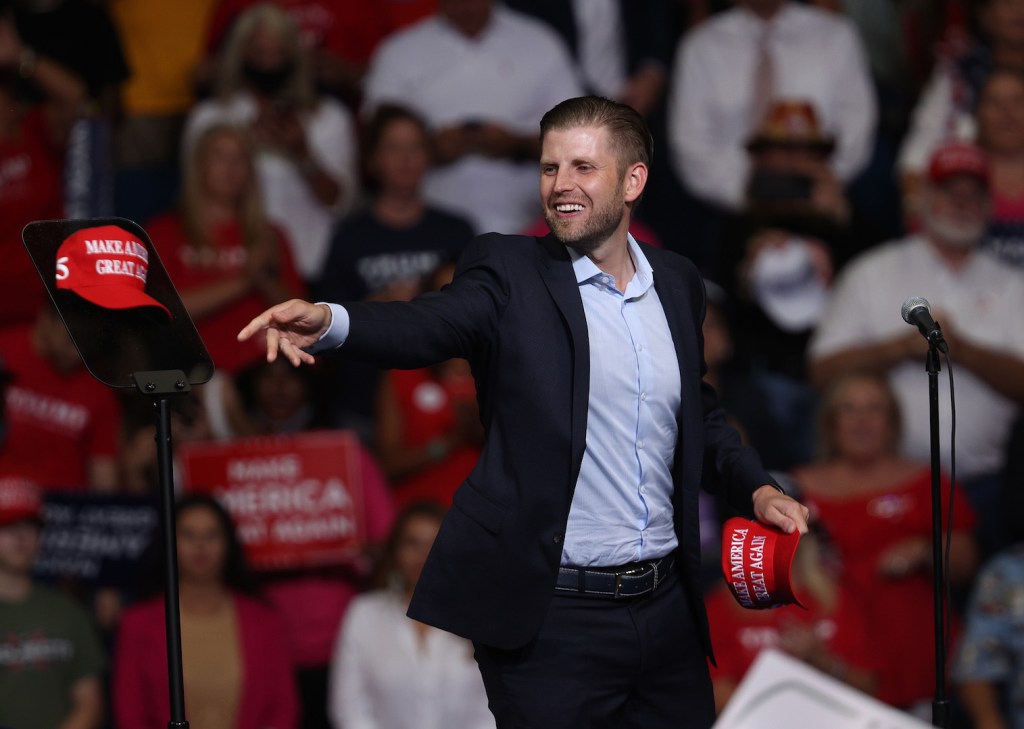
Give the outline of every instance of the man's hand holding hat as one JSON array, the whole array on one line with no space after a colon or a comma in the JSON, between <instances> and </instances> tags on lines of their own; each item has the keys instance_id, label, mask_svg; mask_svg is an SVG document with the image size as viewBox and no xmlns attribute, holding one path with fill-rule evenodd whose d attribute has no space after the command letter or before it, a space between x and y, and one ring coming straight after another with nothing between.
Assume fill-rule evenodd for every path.
<instances>
[{"instance_id":1,"label":"man's hand holding hat","mask_svg":"<svg viewBox=\"0 0 1024 729\"><path fill-rule=\"evenodd\" d=\"M809 510L798 502L780 491L771 485L766 484L755 491L753 498L753 506L755 517L761 522L775 526L787 534L797 531L800 535L808 533L808 526Z\"/></svg>"}]
</instances>

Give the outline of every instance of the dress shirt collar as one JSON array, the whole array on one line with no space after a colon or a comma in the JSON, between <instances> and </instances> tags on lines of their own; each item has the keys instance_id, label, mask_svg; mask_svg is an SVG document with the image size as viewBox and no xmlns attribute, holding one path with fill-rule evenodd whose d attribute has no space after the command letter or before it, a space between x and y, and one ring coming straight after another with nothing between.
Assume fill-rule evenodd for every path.
<instances>
[{"instance_id":1,"label":"dress shirt collar","mask_svg":"<svg viewBox=\"0 0 1024 729\"><path fill-rule=\"evenodd\" d=\"M440 27L464 43L470 44L483 43L498 30L500 26L507 22L509 11L499 3L493 3L487 23L475 37L468 37L449 20L443 13L439 13L437 17Z\"/></svg>"},{"instance_id":2,"label":"dress shirt collar","mask_svg":"<svg viewBox=\"0 0 1024 729\"><path fill-rule=\"evenodd\" d=\"M980 242L973 247L960 267L953 268L938 250L937 244L933 243L923 234L914 234L907 240L907 244L921 249L935 271L941 271L954 278L964 277L980 265L982 265L982 261L989 253L984 249L979 248Z\"/></svg>"},{"instance_id":3,"label":"dress shirt collar","mask_svg":"<svg viewBox=\"0 0 1024 729\"><path fill-rule=\"evenodd\" d=\"M773 33L780 32L778 30L786 27L786 16L793 14L796 10L791 2L784 2L771 20L767 21L746 7L742 6L735 8L736 17L740 28L747 32L757 35L761 34L769 22L773 27Z\"/></svg>"},{"instance_id":4,"label":"dress shirt collar","mask_svg":"<svg viewBox=\"0 0 1024 729\"><path fill-rule=\"evenodd\" d=\"M631 234L627 232L627 243L636 271L635 275L627 287L626 295L631 297L639 295L649 289L653 282L653 270L648 260ZM581 284L603 274L597 265L588 257L575 248L567 245L566 248L572 261L577 283ZM636 287L633 291L629 289Z\"/></svg>"}]
</instances>

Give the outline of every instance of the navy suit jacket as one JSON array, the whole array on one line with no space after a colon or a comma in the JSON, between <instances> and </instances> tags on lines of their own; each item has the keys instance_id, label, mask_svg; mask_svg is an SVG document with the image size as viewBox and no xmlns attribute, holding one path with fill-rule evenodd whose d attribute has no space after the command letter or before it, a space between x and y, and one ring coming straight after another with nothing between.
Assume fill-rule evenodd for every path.
<instances>
[{"instance_id":1,"label":"navy suit jacket","mask_svg":"<svg viewBox=\"0 0 1024 729\"><path fill-rule=\"evenodd\" d=\"M445 289L408 302L345 304L351 318L350 335L341 350L387 367L416 368L453 357L467 358L473 369L486 436L479 462L457 492L419 580L409 611L411 617L493 647L509 649L524 645L537 633L552 600L569 510L586 445L590 359L587 325L579 289L568 252L557 239L489 234L471 242L459 261L454 281ZM699 634L712 655L699 580L698 487L721 492L738 511L752 516L751 493L770 480L754 450L742 445L736 432L728 426L712 389L701 381L705 370L701 329L705 303L704 287L694 264L679 255L641 244L654 270L654 282L672 333L681 375L681 401L674 471L674 522L680 545L677 562Z\"/></svg>"}]
</instances>

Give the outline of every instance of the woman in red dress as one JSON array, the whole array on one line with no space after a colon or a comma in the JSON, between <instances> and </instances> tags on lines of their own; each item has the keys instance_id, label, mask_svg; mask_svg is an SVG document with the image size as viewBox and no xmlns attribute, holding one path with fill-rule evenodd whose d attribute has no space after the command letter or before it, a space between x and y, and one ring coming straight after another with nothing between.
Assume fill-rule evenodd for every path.
<instances>
[{"instance_id":1,"label":"woman in red dress","mask_svg":"<svg viewBox=\"0 0 1024 729\"><path fill-rule=\"evenodd\" d=\"M841 563L843 585L858 597L870 631L867 643L880 666L878 693L881 699L901 708L910 708L934 696L933 605L931 543L930 468L899 455L900 415L896 401L886 381L876 374L856 373L839 380L826 395L821 405L819 461L793 472L808 507L831 537ZM949 580L962 584L971 579L977 563L977 549L970 532L975 518L959 488L955 497ZM950 484L943 476L943 514L947 513Z\"/></svg>"}]
</instances>

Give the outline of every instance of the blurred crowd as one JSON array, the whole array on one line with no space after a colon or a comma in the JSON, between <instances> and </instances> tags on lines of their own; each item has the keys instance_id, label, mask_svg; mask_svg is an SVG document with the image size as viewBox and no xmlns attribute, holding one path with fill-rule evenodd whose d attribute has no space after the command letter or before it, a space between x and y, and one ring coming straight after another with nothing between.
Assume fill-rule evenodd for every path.
<instances>
[{"instance_id":1,"label":"blurred crowd","mask_svg":"<svg viewBox=\"0 0 1024 729\"><path fill-rule=\"evenodd\" d=\"M334 430L357 434L364 549L352 559L283 570L252 569L229 504L179 487L176 513L186 700L191 729L389 729L493 726L469 643L405 618L405 606L452 494L474 465L483 438L471 375L463 360L399 372L329 357L306 369L266 363L260 341L238 344L234 334L263 308L294 297L333 301L409 299L444 287L466 242L485 232L546 234L537 188L540 116L562 99L592 93L626 102L645 115L656 139L651 179L630 230L636 238L689 256L706 276L706 371L732 421L789 491L811 507L813 527L798 551L793 578L807 608L744 611L725 590L717 567L724 508L709 496L701 505L717 705L722 709L761 649L777 648L895 707L927 717L933 693L930 441L924 339L899 317L908 296L926 297L949 345L956 385L956 451L950 450L951 393L939 392L943 509L952 519L948 576L953 586L949 679L957 728L1024 729L1024 317L1024 4L1021 0L177 0L5 0L0 3L0 404L0 725L20 729L158 729L169 721L158 547L137 585L100 585L33 572L54 493L154 499L160 486L151 402L132 391L110 389L91 378L24 249L20 232L30 221L118 216L141 223L218 368L212 380L173 400L173 443L180 445Z\"/></svg>"}]
</instances>

